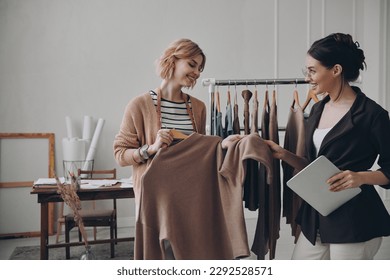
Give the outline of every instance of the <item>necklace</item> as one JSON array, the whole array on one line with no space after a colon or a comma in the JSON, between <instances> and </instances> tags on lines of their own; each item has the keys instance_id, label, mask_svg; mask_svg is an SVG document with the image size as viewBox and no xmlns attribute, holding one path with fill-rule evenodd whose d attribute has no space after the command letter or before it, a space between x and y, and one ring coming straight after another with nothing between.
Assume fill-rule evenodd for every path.
<instances>
[{"instance_id":1,"label":"necklace","mask_svg":"<svg viewBox=\"0 0 390 280\"><path fill-rule=\"evenodd\" d=\"M162 124L161 105L161 100L162 98L161 89L158 89L157 92L157 106L156 110L158 121L158 126L160 129ZM182 92L182 98L186 106L186 109L189 116L191 120L193 129L196 133L197 131L193 115L192 108L189 106L188 101L187 95Z\"/></svg>"}]
</instances>

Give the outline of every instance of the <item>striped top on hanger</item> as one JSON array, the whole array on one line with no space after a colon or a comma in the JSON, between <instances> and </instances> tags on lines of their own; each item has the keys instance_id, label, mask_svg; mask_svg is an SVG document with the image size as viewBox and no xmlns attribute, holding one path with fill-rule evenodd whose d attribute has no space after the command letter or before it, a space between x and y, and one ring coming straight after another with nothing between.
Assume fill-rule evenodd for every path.
<instances>
[{"instance_id":1,"label":"striped top on hanger","mask_svg":"<svg viewBox=\"0 0 390 280\"><path fill-rule=\"evenodd\" d=\"M189 116L185 102L175 102L167 100L162 98L161 101L161 124L162 128L175 129L180 131L188 135L192 133L194 130L190 116ZM151 89L150 94L153 100L155 106L157 109L157 93L152 90ZM191 101L188 97L188 103L191 108Z\"/></svg>"}]
</instances>

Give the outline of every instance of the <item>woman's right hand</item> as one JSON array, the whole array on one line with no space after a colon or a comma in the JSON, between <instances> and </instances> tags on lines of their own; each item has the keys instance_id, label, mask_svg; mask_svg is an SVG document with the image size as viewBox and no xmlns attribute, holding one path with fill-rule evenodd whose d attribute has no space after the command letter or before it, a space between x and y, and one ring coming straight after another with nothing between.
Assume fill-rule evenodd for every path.
<instances>
[{"instance_id":1,"label":"woman's right hand","mask_svg":"<svg viewBox=\"0 0 390 280\"><path fill-rule=\"evenodd\" d=\"M302 156L299 156L285 149L271 140L264 140L265 142L269 147L271 151L274 158L278 159L283 161L294 168L298 171L302 170L303 168L307 166L308 162L306 158Z\"/></svg>"},{"instance_id":2,"label":"woman's right hand","mask_svg":"<svg viewBox=\"0 0 390 280\"><path fill-rule=\"evenodd\" d=\"M157 133L156 139L154 143L149 147L148 152L151 155L156 154L157 152L160 148L169 146L172 142L174 140L172 134L170 133L170 129L160 129Z\"/></svg>"}]
</instances>

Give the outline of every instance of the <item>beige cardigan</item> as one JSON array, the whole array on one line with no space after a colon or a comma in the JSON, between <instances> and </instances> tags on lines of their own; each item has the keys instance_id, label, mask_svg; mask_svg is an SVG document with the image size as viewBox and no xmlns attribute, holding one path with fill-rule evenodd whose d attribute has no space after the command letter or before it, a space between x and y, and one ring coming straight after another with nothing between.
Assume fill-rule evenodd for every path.
<instances>
[{"instance_id":1,"label":"beige cardigan","mask_svg":"<svg viewBox=\"0 0 390 280\"><path fill-rule=\"evenodd\" d=\"M146 163L142 163L140 164L134 161L133 154L137 149L145 144L151 145L155 142L157 133L159 129L157 115L155 106L149 92L147 92L132 99L126 106L119 132L115 137L113 145L115 159L120 166L133 166L133 176L136 204L139 205L140 185L140 179L150 162L150 160ZM200 100L192 96L190 96L192 110L197 133L205 134L206 130L206 108L204 103Z\"/></svg>"}]
</instances>

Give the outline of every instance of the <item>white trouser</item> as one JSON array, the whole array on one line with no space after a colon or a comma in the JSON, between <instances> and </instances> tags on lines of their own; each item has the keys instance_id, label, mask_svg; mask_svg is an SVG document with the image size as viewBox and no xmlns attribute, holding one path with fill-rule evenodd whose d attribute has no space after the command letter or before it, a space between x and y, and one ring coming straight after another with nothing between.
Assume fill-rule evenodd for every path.
<instances>
[{"instance_id":1,"label":"white trouser","mask_svg":"<svg viewBox=\"0 0 390 280\"><path fill-rule=\"evenodd\" d=\"M322 243L319 236L317 236L316 243L314 246L309 242L305 236L301 233L295 246L292 256L292 260L372 260L378 251L381 245L382 241L382 237L372 239L365 242L355 243L343 243L339 244L327 243Z\"/></svg>"}]
</instances>

